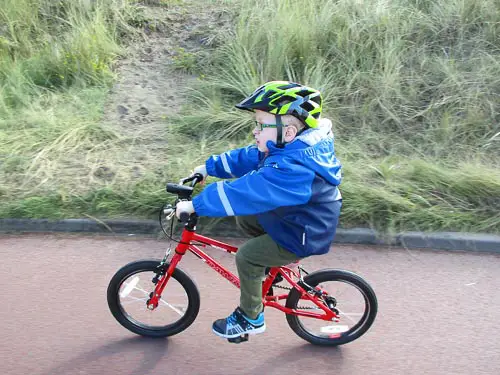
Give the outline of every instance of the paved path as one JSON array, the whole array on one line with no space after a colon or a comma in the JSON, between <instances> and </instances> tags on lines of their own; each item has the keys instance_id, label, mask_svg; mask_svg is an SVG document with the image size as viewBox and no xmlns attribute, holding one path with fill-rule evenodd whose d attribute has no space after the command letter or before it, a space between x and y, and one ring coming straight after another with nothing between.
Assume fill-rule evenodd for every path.
<instances>
[{"instance_id":1,"label":"paved path","mask_svg":"<svg viewBox=\"0 0 500 375\"><path fill-rule=\"evenodd\" d=\"M288 327L282 312L271 310L266 314L268 329L265 334L253 337L248 343L233 345L211 334L211 322L230 313L238 301L238 290L193 256L186 256L180 266L197 281L201 296L201 309L198 318L188 330L168 339L145 339L130 333L119 325L108 311L106 300L106 289L109 280L117 269L131 260L162 257L166 242L138 238L82 237L67 235L32 235L23 237L0 236L0 283L4 291L0 307L0 375L25 375L94 374L99 375L190 374L310 374L349 375L366 374L451 374L500 374L500 255L453 253L367 247L338 246L327 255L303 261L306 268L334 267L348 269L361 274L373 287L379 299L379 314L370 331L357 341L338 348L324 348L312 346L295 335ZM214 250L212 254L234 271L234 264L230 255Z\"/></svg>"}]
</instances>

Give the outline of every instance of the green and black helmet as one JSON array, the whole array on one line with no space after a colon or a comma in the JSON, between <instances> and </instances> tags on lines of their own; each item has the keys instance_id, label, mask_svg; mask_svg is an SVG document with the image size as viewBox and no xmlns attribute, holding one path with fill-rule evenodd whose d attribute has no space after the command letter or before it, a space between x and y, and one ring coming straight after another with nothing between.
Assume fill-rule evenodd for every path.
<instances>
[{"instance_id":1,"label":"green and black helmet","mask_svg":"<svg viewBox=\"0 0 500 375\"><path fill-rule=\"evenodd\" d=\"M306 127L313 128L318 127L320 117L322 109L322 100L321 93L317 90L297 83L285 81L272 81L266 83L258 88L248 97L235 106L238 108L252 111L255 110L262 110L279 116L290 115L294 116L303 122Z\"/></svg>"}]
</instances>

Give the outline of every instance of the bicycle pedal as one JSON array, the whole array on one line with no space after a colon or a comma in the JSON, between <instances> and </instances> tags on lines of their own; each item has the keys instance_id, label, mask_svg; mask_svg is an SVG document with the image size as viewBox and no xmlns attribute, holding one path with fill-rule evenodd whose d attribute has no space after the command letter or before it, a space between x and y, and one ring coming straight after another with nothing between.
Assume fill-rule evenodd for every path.
<instances>
[{"instance_id":1,"label":"bicycle pedal","mask_svg":"<svg viewBox=\"0 0 500 375\"><path fill-rule=\"evenodd\" d=\"M237 344L248 341L249 334L245 334L238 337L232 338L227 338L228 342Z\"/></svg>"}]
</instances>

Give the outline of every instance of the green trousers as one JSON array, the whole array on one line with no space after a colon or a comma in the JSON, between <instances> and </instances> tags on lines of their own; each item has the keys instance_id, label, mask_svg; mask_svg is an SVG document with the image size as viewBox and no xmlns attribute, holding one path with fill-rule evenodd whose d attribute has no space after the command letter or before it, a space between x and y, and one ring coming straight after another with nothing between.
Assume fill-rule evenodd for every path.
<instances>
[{"instance_id":1,"label":"green trousers","mask_svg":"<svg viewBox=\"0 0 500 375\"><path fill-rule=\"evenodd\" d=\"M241 292L240 301L240 307L248 317L254 320L263 309L262 298L262 282L265 275L265 271L266 267L274 267L287 265L300 259L297 255L283 248L273 241L270 237L259 224L255 216L242 216L236 218L236 223L241 230L253 238L242 245L238 250L236 254L236 261L237 269L240 280L240 288Z\"/></svg>"}]
</instances>

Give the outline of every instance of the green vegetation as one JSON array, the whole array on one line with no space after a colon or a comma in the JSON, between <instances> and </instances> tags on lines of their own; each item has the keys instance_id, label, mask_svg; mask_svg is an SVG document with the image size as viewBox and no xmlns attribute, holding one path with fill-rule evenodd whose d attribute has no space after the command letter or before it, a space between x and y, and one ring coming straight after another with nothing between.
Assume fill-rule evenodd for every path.
<instances>
[{"instance_id":1,"label":"green vegetation","mask_svg":"<svg viewBox=\"0 0 500 375\"><path fill-rule=\"evenodd\" d=\"M388 231L409 230L437 230L500 231L500 70L500 8L495 1L474 2L465 0L437 1L400 0L396 1L287 1L253 0L241 10L234 35L212 55L211 65L204 72L206 76L191 94L192 104L180 118L179 132L208 139L241 139L251 128L251 122L234 108L234 104L264 81L286 79L302 82L323 90L325 98L326 115L335 123L337 153L344 166L343 196L344 202L342 226L367 225Z\"/></svg>"},{"instance_id":2,"label":"green vegetation","mask_svg":"<svg viewBox=\"0 0 500 375\"><path fill-rule=\"evenodd\" d=\"M147 21L138 7L125 1L101 0L94 1L0 0L0 217L76 217L86 215L97 217L151 216L166 198L164 183L178 178L208 155L248 143L252 124L248 116L233 108L235 104L264 81L289 78L323 90L326 114L334 123L337 153L344 166L342 192L345 199L341 226L368 226L391 232L402 230L454 230L500 233L500 7L497 0L451 0L447 1L411 0L311 0L307 1L283 0L212 1L222 12L234 14L234 27L206 36L210 47L198 54L179 46L172 62L172 68L200 74L198 81L186 90L185 106L180 114L166 117L168 140L164 159L145 162L129 151L140 138L130 139L102 120L108 87L114 76L113 64L121 50L121 40Z\"/></svg>"}]
</instances>

